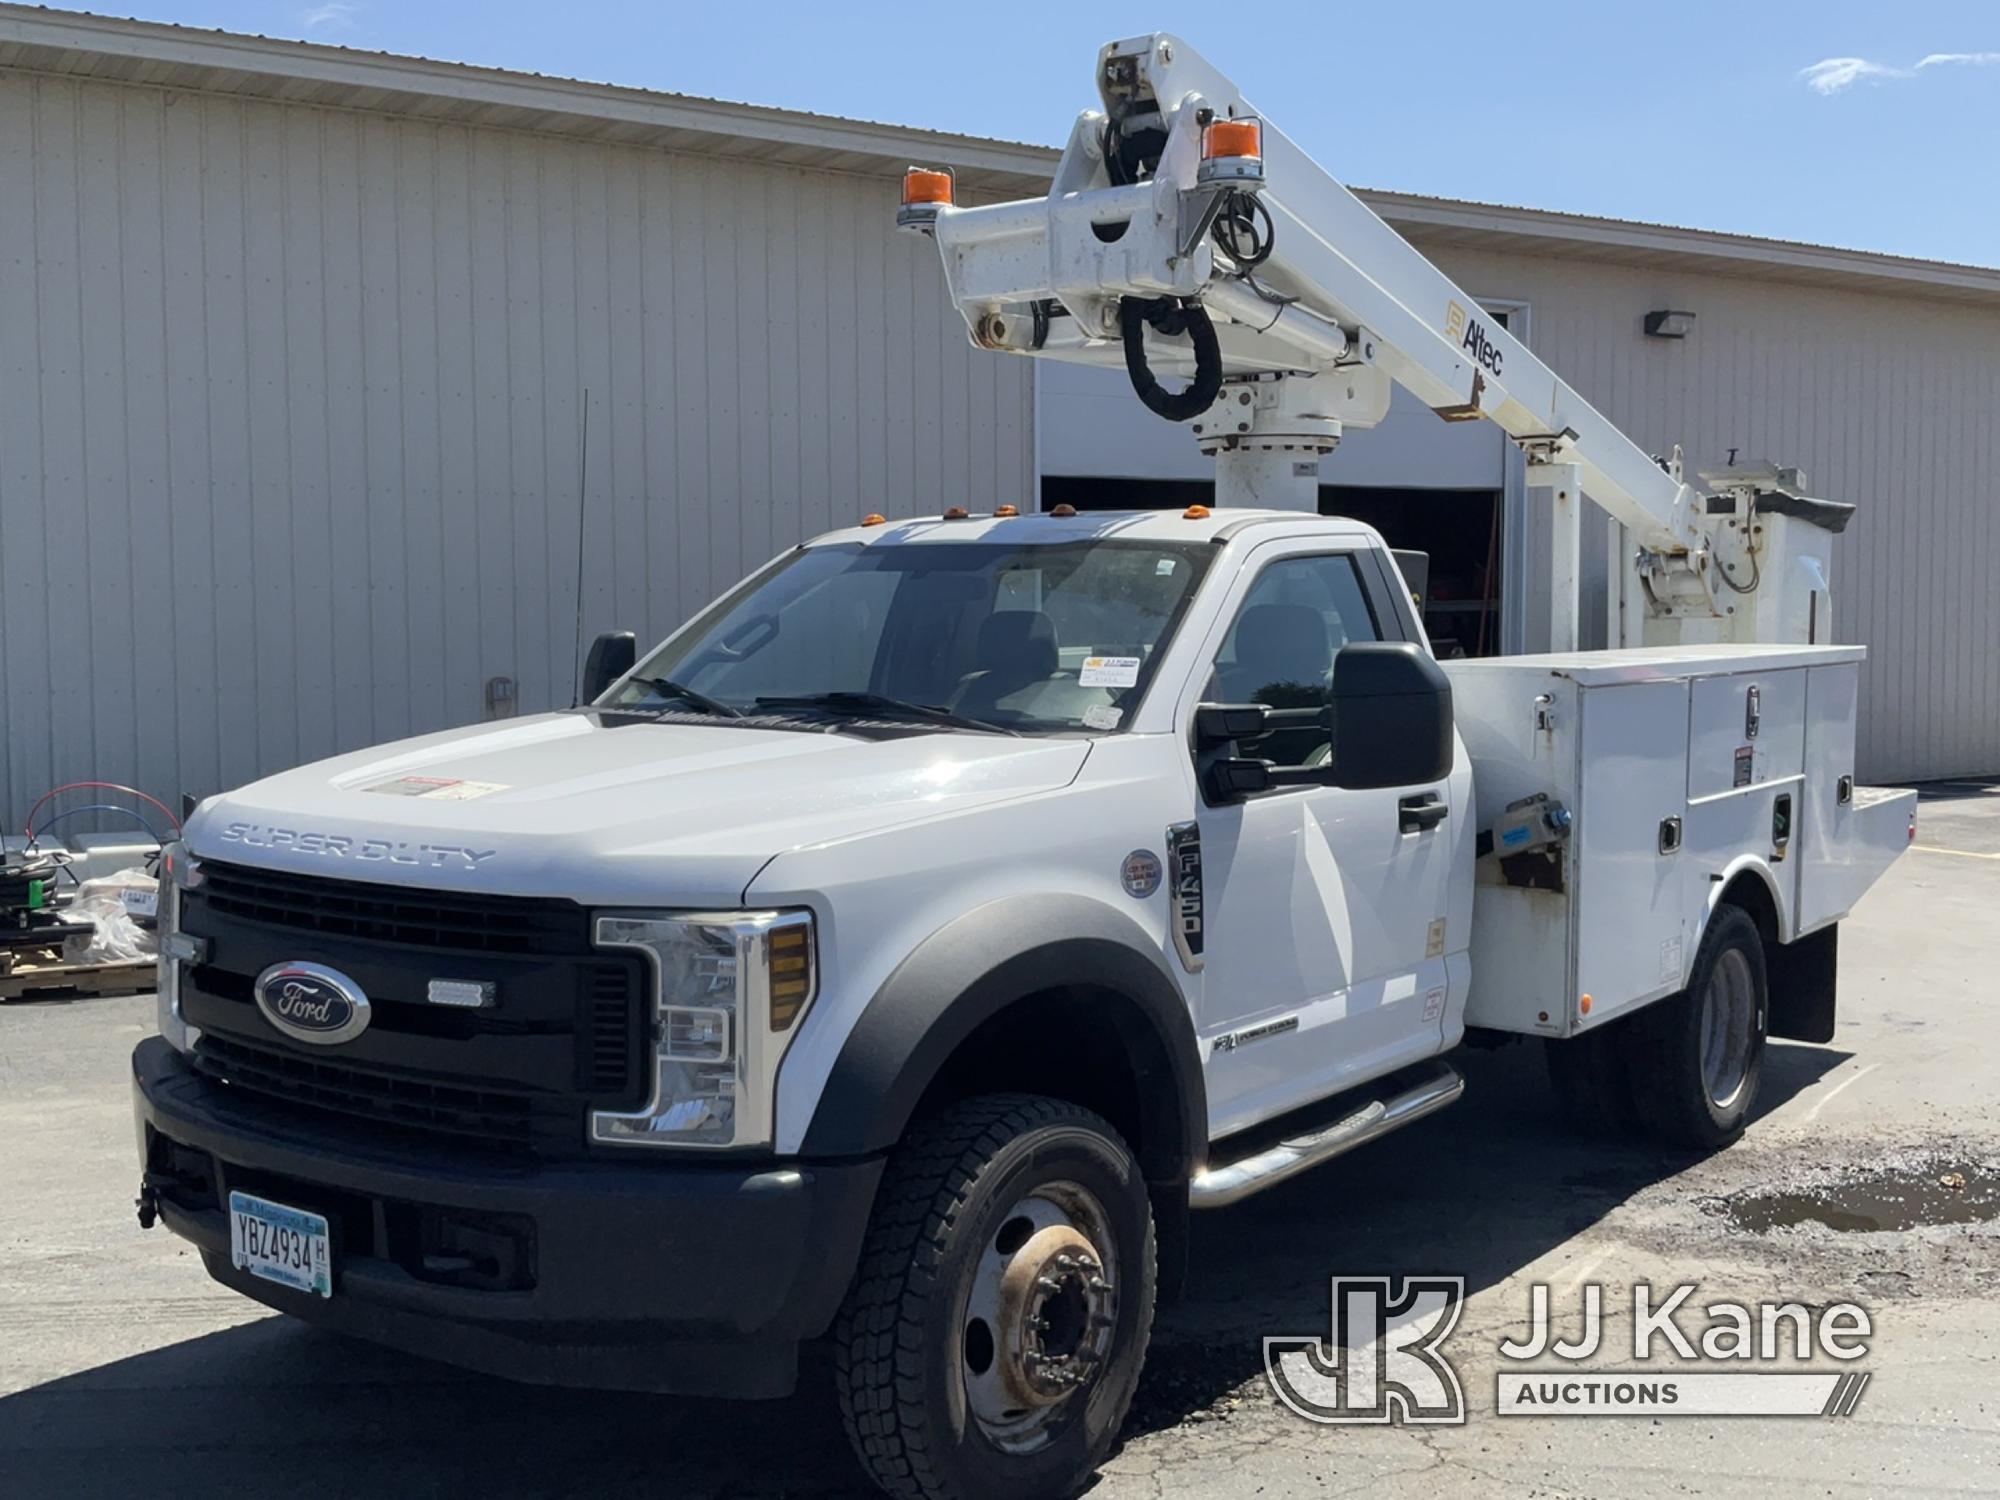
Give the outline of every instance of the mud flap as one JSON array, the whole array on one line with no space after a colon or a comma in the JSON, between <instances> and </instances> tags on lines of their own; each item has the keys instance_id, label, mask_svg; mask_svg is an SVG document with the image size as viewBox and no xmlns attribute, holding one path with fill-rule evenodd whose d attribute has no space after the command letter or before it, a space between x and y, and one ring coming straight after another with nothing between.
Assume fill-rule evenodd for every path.
<instances>
[{"instance_id":1,"label":"mud flap","mask_svg":"<svg viewBox=\"0 0 2000 1500\"><path fill-rule=\"evenodd\" d=\"M1773 948L1766 954L1769 998L1769 1035L1776 1038L1819 1043L1831 1042L1836 1029L1837 922L1794 942Z\"/></svg>"}]
</instances>

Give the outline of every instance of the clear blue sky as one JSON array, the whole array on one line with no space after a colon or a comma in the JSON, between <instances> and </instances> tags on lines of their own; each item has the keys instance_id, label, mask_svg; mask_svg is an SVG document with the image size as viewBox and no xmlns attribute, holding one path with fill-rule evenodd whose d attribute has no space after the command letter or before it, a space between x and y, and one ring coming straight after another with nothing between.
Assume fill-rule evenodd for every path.
<instances>
[{"instance_id":1,"label":"clear blue sky","mask_svg":"<svg viewBox=\"0 0 2000 1500\"><path fill-rule=\"evenodd\" d=\"M1161 29L1181 34L1237 79L1248 97L1343 180L1362 185L1756 234L2000 266L2000 4L1995 0L1795 1L1791 0L1548 0L1509 4L1447 0L1092 3L848 4L783 0L573 0L555 5L517 0L109 0L100 9L164 20L1055 144L1088 102L1095 47L1114 37Z\"/></svg>"}]
</instances>

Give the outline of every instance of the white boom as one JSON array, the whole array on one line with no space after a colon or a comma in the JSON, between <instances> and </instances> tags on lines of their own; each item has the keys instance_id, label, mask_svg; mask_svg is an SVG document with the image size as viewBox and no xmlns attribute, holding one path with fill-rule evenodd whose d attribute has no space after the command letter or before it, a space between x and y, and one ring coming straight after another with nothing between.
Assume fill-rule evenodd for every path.
<instances>
[{"instance_id":1,"label":"white boom","mask_svg":"<svg viewBox=\"0 0 2000 1500\"><path fill-rule=\"evenodd\" d=\"M932 174L913 168L898 223L935 235L951 296L977 345L998 351L1127 367L1142 399L1162 416L1191 422L1200 447L1217 459L1217 503L1317 510L1318 464L1347 427L1371 427L1386 415L1393 380L1449 420L1492 419L1525 451L1530 488L1550 492L1556 520L1551 576L1553 650L1576 645L1581 492L1597 502L1623 529L1613 593L1611 644L1829 641L1828 552L1853 507L1805 497L1799 472L1760 465L1701 475L1710 493L1684 483L1678 449L1668 463L1650 457L1292 141L1259 117L1232 83L1177 37L1155 34L1110 44L1099 53L1096 82L1103 108L1079 114L1047 198L957 208ZM1184 393L1164 391L1152 372L1193 379Z\"/></svg>"}]
</instances>

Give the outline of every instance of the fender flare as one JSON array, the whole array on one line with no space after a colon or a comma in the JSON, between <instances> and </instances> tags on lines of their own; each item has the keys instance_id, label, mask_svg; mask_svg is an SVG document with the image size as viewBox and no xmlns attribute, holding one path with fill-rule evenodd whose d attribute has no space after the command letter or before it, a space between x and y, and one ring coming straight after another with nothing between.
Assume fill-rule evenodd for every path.
<instances>
[{"instance_id":1,"label":"fender flare","mask_svg":"<svg viewBox=\"0 0 2000 1500\"><path fill-rule=\"evenodd\" d=\"M1112 1014L1142 1079L1142 1107L1177 1136L1170 1153L1148 1150L1145 1168L1151 1180L1186 1180L1206 1151L1205 1079L1189 1007L1173 975L1136 922L1102 903L1072 896L1040 894L1005 898L961 914L929 936L898 965L864 1008L835 1060L803 1139L803 1156L843 1158L885 1151L897 1143L926 1091L956 1049L982 1024L1029 995L1080 984L1117 994L1123 1002Z\"/></svg>"},{"instance_id":2,"label":"fender flare","mask_svg":"<svg viewBox=\"0 0 2000 1500\"><path fill-rule=\"evenodd\" d=\"M1791 941L1785 930L1788 919L1796 927L1796 912L1789 911L1774 873L1766 860L1754 854L1740 854L1721 871L1710 878L1710 888L1702 910L1701 930L1693 935L1697 947L1716 908L1724 896L1742 877L1753 876L1758 880L1771 904L1776 941L1779 945Z\"/></svg>"}]
</instances>

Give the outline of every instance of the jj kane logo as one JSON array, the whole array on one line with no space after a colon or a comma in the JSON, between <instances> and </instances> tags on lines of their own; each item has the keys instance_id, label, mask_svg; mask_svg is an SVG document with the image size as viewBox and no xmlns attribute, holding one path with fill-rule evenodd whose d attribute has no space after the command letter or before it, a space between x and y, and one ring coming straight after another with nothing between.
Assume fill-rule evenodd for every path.
<instances>
[{"instance_id":1,"label":"jj kane logo","mask_svg":"<svg viewBox=\"0 0 2000 1500\"><path fill-rule=\"evenodd\" d=\"M1866 1356L1873 1328L1867 1311L1852 1302L1812 1308L1796 1302L1696 1302L1700 1287L1688 1283L1660 1292L1643 1281L1630 1290L1628 1366L1613 1369L1585 1363L1604 1353L1620 1358L1607 1339L1604 1287L1593 1283L1582 1288L1580 1325L1572 1338L1559 1335L1549 1287L1531 1284L1528 1335L1499 1342L1495 1408L1496 1416L1745 1415L1842 1417L1853 1414L1872 1378L1853 1364ZM1458 1371L1442 1349L1460 1320L1463 1277L1333 1277L1329 1335L1265 1338L1263 1363L1273 1392L1289 1410L1313 1423L1463 1424L1468 1412Z\"/></svg>"},{"instance_id":2,"label":"jj kane logo","mask_svg":"<svg viewBox=\"0 0 2000 1500\"><path fill-rule=\"evenodd\" d=\"M1502 374L1503 352L1489 337L1486 329L1477 317L1469 315L1466 308L1454 300L1448 303L1445 331L1448 338L1457 343L1461 350L1471 355L1475 362L1493 376L1498 377Z\"/></svg>"},{"instance_id":3,"label":"jj kane logo","mask_svg":"<svg viewBox=\"0 0 2000 1500\"><path fill-rule=\"evenodd\" d=\"M1305 1420L1325 1424L1463 1424L1467 1410L1458 1373L1438 1350L1457 1324L1464 1295L1463 1277L1412 1277L1393 1281L1388 1277L1335 1277L1331 1284L1331 1338L1283 1337L1264 1339L1264 1361L1268 1380L1281 1402Z\"/></svg>"}]
</instances>

